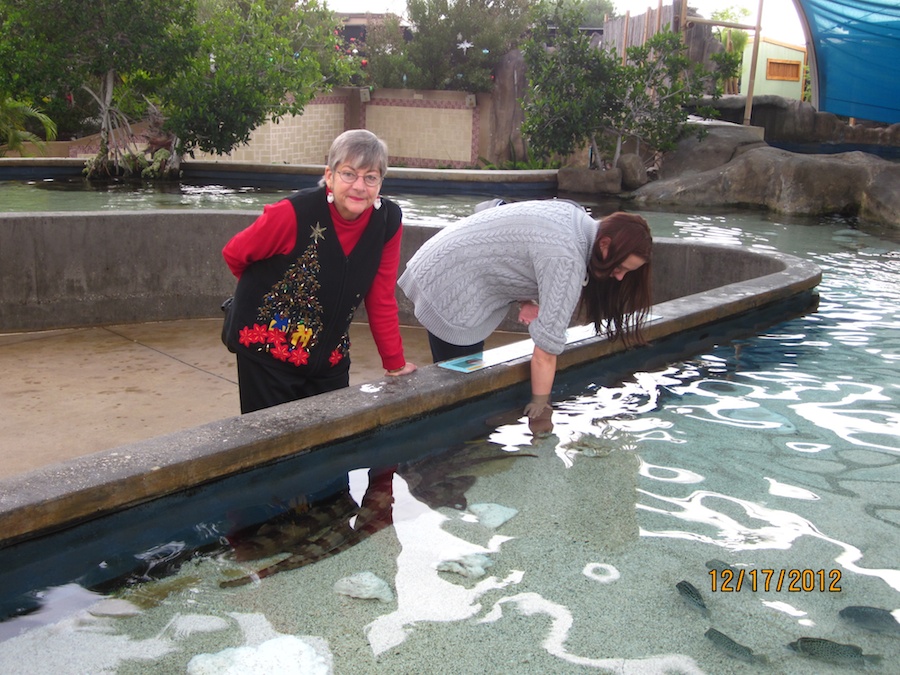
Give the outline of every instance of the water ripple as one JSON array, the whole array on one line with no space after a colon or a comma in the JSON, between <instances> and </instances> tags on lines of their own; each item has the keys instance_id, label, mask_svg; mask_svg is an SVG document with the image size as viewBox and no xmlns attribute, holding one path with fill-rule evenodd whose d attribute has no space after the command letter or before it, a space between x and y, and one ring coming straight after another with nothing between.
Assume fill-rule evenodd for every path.
<instances>
[{"instance_id":1,"label":"water ripple","mask_svg":"<svg viewBox=\"0 0 900 675\"><path fill-rule=\"evenodd\" d=\"M699 490L683 498L667 497L640 488L637 492L670 506L654 506L638 503L638 510L670 517L680 521L709 527L713 532L705 534L688 530L652 530L641 527L641 537L681 538L720 546L732 551L767 549L788 549L800 537L809 536L831 544L840 549L834 558L836 563L857 574L879 578L895 590L900 592L900 569L869 569L856 565L864 557L859 548L828 536L822 532L809 520L789 511L769 508L756 503L716 492ZM707 503L721 500L738 506L750 521L759 521L763 524L756 527L720 512Z\"/></svg>"}]
</instances>

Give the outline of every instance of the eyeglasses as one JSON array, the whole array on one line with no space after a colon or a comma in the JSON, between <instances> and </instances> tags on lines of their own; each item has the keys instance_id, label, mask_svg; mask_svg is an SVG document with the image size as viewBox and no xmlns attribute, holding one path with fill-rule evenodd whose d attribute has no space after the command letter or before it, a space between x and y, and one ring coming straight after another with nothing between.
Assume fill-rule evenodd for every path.
<instances>
[{"instance_id":1,"label":"eyeglasses","mask_svg":"<svg viewBox=\"0 0 900 675\"><path fill-rule=\"evenodd\" d=\"M361 177L366 186L371 188L380 185L382 181L382 177L376 173L358 174L355 172L347 170L344 170L336 172L343 182L349 184L353 184Z\"/></svg>"}]
</instances>

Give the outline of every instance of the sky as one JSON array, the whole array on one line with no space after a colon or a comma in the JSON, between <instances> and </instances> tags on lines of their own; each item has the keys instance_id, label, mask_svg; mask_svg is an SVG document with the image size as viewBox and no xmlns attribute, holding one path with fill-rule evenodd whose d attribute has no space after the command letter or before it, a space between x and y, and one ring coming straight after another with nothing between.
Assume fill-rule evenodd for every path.
<instances>
[{"instance_id":1,"label":"sky","mask_svg":"<svg viewBox=\"0 0 900 675\"><path fill-rule=\"evenodd\" d=\"M805 44L803 32L792 0L763 0L762 36L775 40L801 46ZM341 12L375 13L392 12L401 16L405 13L406 0L325 0L332 11ZM700 15L709 19L713 11L734 7L744 7L750 10L750 14L741 22L755 26L759 0L689 0L689 6L694 7ZM620 13L628 11L634 16L643 14L648 7L656 8L659 0L613 0L613 4ZM671 0L664 0L664 5L672 5Z\"/></svg>"}]
</instances>

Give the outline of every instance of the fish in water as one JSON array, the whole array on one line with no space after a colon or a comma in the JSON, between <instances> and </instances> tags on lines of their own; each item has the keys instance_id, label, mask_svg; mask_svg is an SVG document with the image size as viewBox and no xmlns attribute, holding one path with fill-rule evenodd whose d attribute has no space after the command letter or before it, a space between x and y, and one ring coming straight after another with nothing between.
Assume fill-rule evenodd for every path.
<instances>
[{"instance_id":1,"label":"fish in water","mask_svg":"<svg viewBox=\"0 0 900 675\"><path fill-rule=\"evenodd\" d=\"M849 606L839 611L839 616L843 619L869 631L888 634L900 635L900 624L889 610L867 606Z\"/></svg>"},{"instance_id":2,"label":"fish in water","mask_svg":"<svg viewBox=\"0 0 900 675\"><path fill-rule=\"evenodd\" d=\"M714 628L710 627L706 632L705 635L719 650L732 657L748 663L767 663L766 657L754 654L753 650L741 644Z\"/></svg>"},{"instance_id":3,"label":"fish in water","mask_svg":"<svg viewBox=\"0 0 900 675\"><path fill-rule=\"evenodd\" d=\"M700 610L704 616L709 616L709 611L698 589L687 581L683 580L676 583L676 588L684 600L690 605Z\"/></svg>"},{"instance_id":4,"label":"fish in water","mask_svg":"<svg viewBox=\"0 0 900 675\"><path fill-rule=\"evenodd\" d=\"M876 664L881 662L882 657L878 655L865 655L860 647L850 644L844 644L821 638L802 637L788 645L791 649L801 654L837 665L848 666L864 666L868 664Z\"/></svg>"},{"instance_id":5,"label":"fish in water","mask_svg":"<svg viewBox=\"0 0 900 675\"><path fill-rule=\"evenodd\" d=\"M464 511L468 505L465 493L475 484L478 475L487 475L492 472L507 468L503 465L509 460L524 457L536 458L537 455L530 453L501 451L494 443L467 444L461 447L455 446L434 455L400 465L398 472L403 476L411 495L434 509L445 507Z\"/></svg>"},{"instance_id":6,"label":"fish in water","mask_svg":"<svg viewBox=\"0 0 900 675\"><path fill-rule=\"evenodd\" d=\"M734 568L726 562L718 559L711 559L706 562L705 565L707 569L721 572L725 570L733 570Z\"/></svg>"},{"instance_id":7,"label":"fish in water","mask_svg":"<svg viewBox=\"0 0 900 675\"><path fill-rule=\"evenodd\" d=\"M263 523L230 533L228 539L233 548L234 559L238 561L257 560L293 550L325 536L329 531L359 515L360 507L352 498L347 489L311 505L304 500Z\"/></svg>"},{"instance_id":8,"label":"fish in water","mask_svg":"<svg viewBox=\"0 0 900 675\"><path fill-rule=\"evenodd\" d=\"M254 573L221 581L219 587L228 588L242 586L280 572L297 569L347 550L378 531L392 524L393 506L392 480L394 469L370 475L370 484L360 505L356 505L347 488L315 504L303 503L268 522L233 533L227 537L234 550L235 560L242 561L264 558L286 552L289 556ZM406 479L409 493L432 508L447 507L462 509L467 507L465 492L476 482L476 473L501 460L537 455L499 451L494 444L482 443L477 446L451 449L440 454L400 466L396 471Z\"/></svg>"},{"instance_id":9,"label":"fish in water","mask_svg":"<svg viewBox=\"0 0 900 675\"><path fill-rule=\"evenodd\" d=\"M363 505L357 507L348 493L342 492L319 505L310 508L299 518L273 526L265 523L256 535L246 537L233 535L231 539L238 560L258 557L280 551L290 551L292 555L251 574L222 581L219 586L223 588L242 586L277 573L300 568L339 553L350 548L391 523L393 498L390 490L369 490L363 500Z\"/></svg>"}]
</instances>

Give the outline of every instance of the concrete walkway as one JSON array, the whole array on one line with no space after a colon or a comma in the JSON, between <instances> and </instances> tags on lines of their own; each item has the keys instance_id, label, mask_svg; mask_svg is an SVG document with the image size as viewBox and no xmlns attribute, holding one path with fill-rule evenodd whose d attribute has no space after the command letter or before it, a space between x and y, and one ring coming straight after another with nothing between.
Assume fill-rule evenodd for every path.
<instances>
[{"instance_id":1,"label":"concrete walkway","mask_svg":"<svg viewBox=\"0 0 900 675\"><path fill-rule=\"evenodd\" d=\"M0 479L97 452L219 420L240 414L235 360L220 342L221 319L200 319L0 335L0 399L3 403L0 418ZM379 379L385 374L366 323L351 327L352 351L351 386ZM415 327L401 328L407 358L419 366L432 362L424 329ZM493 346L523 337L500 334L491 337Z\"/></svg>"}]
</instances>

